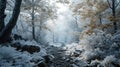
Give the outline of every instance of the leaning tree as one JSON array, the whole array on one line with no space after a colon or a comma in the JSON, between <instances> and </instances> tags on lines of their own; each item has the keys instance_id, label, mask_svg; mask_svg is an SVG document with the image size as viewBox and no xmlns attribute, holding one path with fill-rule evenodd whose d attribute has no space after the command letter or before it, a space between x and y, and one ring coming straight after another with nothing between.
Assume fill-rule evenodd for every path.
<instances>
[{"instance_id":1,"label":"leaning tree","mask_svg":"<svg viewBox=\"0 0 120 67\"><path fill-rule=\"evenodd\" d=\"M4 20L6 16L5 13L6 6L7 0L0 0L0 43L7 42L9 40L12 30L15 26L17 22L19 14L20 14L20 8L22 1L23 0L15 0L15 4L12 15L8 23L8 24L5 25L5 24Z\"/></svg>"}]
</instances>

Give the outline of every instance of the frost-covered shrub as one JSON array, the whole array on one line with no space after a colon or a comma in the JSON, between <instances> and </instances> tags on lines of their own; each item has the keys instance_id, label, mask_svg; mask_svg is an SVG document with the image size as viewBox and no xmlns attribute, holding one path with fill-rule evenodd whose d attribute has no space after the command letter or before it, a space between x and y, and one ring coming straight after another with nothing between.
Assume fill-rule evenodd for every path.
<instances>
[{"instance_id":1,"label":"frost-covered shrub","mask_svg":"<svg viewBox=\"0 0 120 67\"><path fill-rule=\"evenodd\" d=\"M116 57L114 58L119 58L120 54L119 56L120 52L120 51L119 47L120 49L119 44L120 44L118 40L120 40L120 36L119 38L118 34L113 36L110 34L108 34L102 31L96 30L95 30L93 34L89 35L84 35L83 37L85 38L81 40L80 45L81 45L85 46L82 48L86 51L82 54L82 58L88 61L95 60L95 59L102 60L107 56L113 55ZM117 39L117 43L116 41Z\"/></svg>"},{"instance_id":2,"label":"frost-covered shrub","mask_svg":"<svg viewBox=\"0 0 120 67\"><path fill-rule=\"evenodd\" d=\"M66 53L67 55L72 53L76 52L76 50L77 50L81 51L79 56L75 57L77 56L72 56L71 54L71 56L75 58L73 59L78 59L79 57L80 61L77 62L73 61L75 65L77 65L79 67L79 65L77 63L81 64L81 61L86 63L85 65L89 67L120 67L120 51L119 47L120 49L119 43L120 45L120 38L119 34L113 34L115 35L108 34L100 30L94 30L94 33L90 35L83 35L82 40L81 38L79 44L74 45L76 44L74 44L68 45L68 48L66 44L67 49ZM81 65L80 67L82 67Z\"/></svg>"},{"instance_id":3,"label":"frost-covered shrub","mask_svg":"<svg viewBox=\"0 0 120 67\"><path fill-rule=\"evenodd\" d=\"M82 58L87 61L91 62L91 61L96 59L100 60L103 59L104 55L104 53L98 48L96 49L95 49L91 51L86 51L82 54Z\"/></svg>"},{"instance_id":4,"label":"frost-covered shrub","mask_svg":"<svg viewBox=\"0 0 120 67\"><path fill-rule=\"evenodd\" d=\"M105 59L101 62L101 66L102 65L105 67L119 67L120 65L120 61L119 63L120 59L115 58L115 56L111 55L110 56L106 56L106 58L103 58Z\"/></svg>"},{"instance_id":5,"label":"frost-covered shrub","mask_svg":"<svg viewBox=\"0 0 120 67\"><path fill-rule=\"evenodd\" d=\"M82 42L79 42L85 46L85 49L92 49L99 48L105 50L103 49L108 49L110 44L112 44L111 36L112 37L110 34L107 34L101 31L97 31L91 35L84 35L84 39L80 41Z\"/></svg>"}]
</instances>

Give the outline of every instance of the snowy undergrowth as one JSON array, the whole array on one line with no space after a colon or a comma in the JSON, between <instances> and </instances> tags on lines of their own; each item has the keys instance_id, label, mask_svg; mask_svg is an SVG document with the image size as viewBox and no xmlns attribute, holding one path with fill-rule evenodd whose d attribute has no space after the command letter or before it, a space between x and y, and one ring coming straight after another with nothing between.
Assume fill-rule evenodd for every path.
<instances>
[{"instance_id":1,"label":"snowy undergrowth","mask_svg":"<svg viewBox=\"0 0 120 67\"><path fill-rule=\"evenodd\" d=\"M22 40L15 40L11 43L20 43L22 45L32 45L41 46L34 40L26 40L28 41Z\"/></svg>"},{"instance_id":2,"label":"snowy undergrowth","mask_svg":"<svg viewBox=\"0 0 120 67\"><path fill-rule=\"evenodd\" d=\"M45 49L41 48L40 51L41 52L38 52L31 54L26 51L22 52L21 51L17 51L14 47L8 46L0 46L0 67L33 67L33 66L37 67L37 65L41 62L45 62L45 58L44 60L43 56L47 55ZM26 41L22 42L24 41L18 41L22 43L20 44L31 45L37 45L38 47L38 44L36 42L32 41ZM5 43L4 45L6 45Z\"/></svg>"},{"instance_id":3,"label":"snowy undergrowth","mask_svg":"<svg viewBox=\"0 0 120 67\"><path fill-rule=\"evenodd\" d=\"M96 67L115 67L120 66L120 48L119 44L120 44L119 34L112 35L110 34L106 34L105 32L96 30L92 35L85 35L83 39L81 39L79 43L64 44L60 43L49 43L49 47L48 45L44 47L49 48L51 46L53 46L58 48L62 50L64 50L65 55L63 56L64 60L70 62L73 67L83 67L87 66ZM19 40L12 42L14 43L18 42L23 45L21 46L28 45L35 45L41 47L41 51L33 54L31 54L25 51L24 52L16 51L15 48L8 46L10 47L4 46L0 46L0 67L30 67L37 66L40 61L41 62L44 62L44 60L43 56L47 55L46 53L46 49L42 48L37 42L33 41L30 41ZM50 51L51 50L56 51L51 47ZM50 52L49 54L51 54ZM38 60L39 62L37 62Z\"/></svg>"},{"instance_id":4,"label":"snowy undergrowth","mask_svg":"<svg viewBox=\"0 0 120 67\"><path fill-rule=\"evenodd\" d=\"M91 35L92 36L87 36L82 40L81 40L80 44L83 45L84 45L85 55L84 56L86 60L90 59L90 58L85 56L88 56L86 55L87 53L89 57L90 54L91 56L91 54L95 56L95 57L99 57L96 59L100 58L98 59L102 59L106 57L106 56L113 55L118 58L119 58L120 51L119 47L120 49L119 45L120 43L117 43L120 41L114 41L119 37L114 37L117 35L113 36L109 34L107 34L101 31L97 31L97 32Z\"/></svg>"},{"instance_id":5,"label":"snowy undergrowth","mask_svg":"<svg viewBox=\"0 0 120 67\"><path fill-rule=\"evenodd\" d=\"M119 36L120 34L110 35L112 34L106 34L105 32L97 30L94 31L96 32L91 35L87 35L83 36L85 38L81 39L79 45L78 43L66 44L67 45L63 46L63 49L67 50L66 51L66 55L70 55L73 61L72 62L74 63L73 66L78 67L91 66L98 67L96 66L101 67L101 66L104 67L112 67L110 66L115 67L120 66L120 41Z\"/></svg>"}]
</instances>

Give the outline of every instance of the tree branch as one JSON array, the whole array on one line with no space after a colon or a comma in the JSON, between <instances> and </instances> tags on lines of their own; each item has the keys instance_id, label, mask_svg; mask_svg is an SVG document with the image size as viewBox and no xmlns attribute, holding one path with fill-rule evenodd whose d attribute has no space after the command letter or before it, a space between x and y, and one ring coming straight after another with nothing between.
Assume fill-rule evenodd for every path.
<instances>
[{"instance_id":1,"label":"tree branch","mask_svg":"<svg viewBox=\"0 0 120 67\"><path fill-rule=\"evenodd\" d=\"M119 1L115 7L116 9L120 3L120 0Z\"/></svg>"},{"instance_id":2,"label":"tree branch","mask_svg":"<svg viewBox=\"0 0 120 67\"><path fill-rule=\"evenodd\" d=\"M7 3L10 7L14 8L8 1Z\"/></svg>"},{"instance_id":3,"label":"tree branch","mask_svg":"<svg viewBox=\"0 0 120 67\"><path fill-rule=\"evenodd\" d=\"M109 6L112 10L112 8L110 4L109 0L107 0Z\"/></svg>"}]
</instances>

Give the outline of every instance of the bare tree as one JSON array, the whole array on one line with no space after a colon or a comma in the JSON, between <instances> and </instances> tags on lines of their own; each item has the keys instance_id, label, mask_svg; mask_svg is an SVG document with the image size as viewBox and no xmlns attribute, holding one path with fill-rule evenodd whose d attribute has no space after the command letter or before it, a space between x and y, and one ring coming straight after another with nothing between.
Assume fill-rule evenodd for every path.
<instances>
[{"instance_id":1,"label":"bare tree","mask_svg":"<svg viewBox=\"0 0 120 67\"><path fill-rule=\"evenodd\" d=\"M116 10L120 3L120 0L107 0L109 6L112 11L112 15L114 19L113 21L114 29L114 33L116 33L117 29L116 16ZM119 2L118 3L118 1L119 1Z\"/></svg>"}]
</instances>

